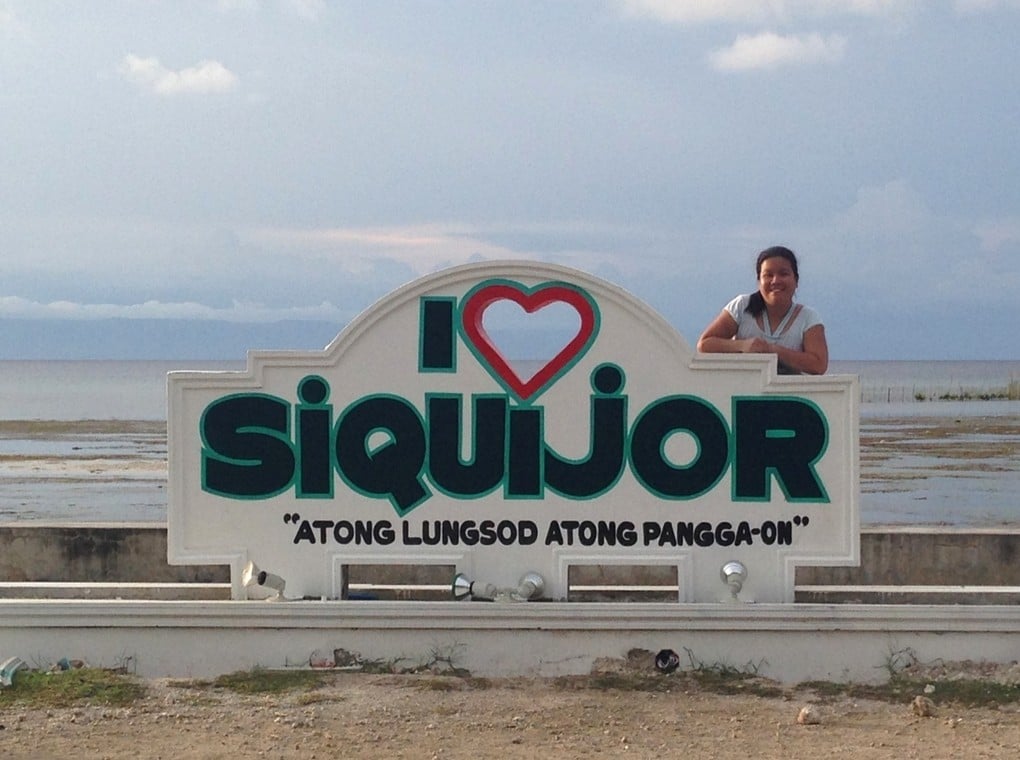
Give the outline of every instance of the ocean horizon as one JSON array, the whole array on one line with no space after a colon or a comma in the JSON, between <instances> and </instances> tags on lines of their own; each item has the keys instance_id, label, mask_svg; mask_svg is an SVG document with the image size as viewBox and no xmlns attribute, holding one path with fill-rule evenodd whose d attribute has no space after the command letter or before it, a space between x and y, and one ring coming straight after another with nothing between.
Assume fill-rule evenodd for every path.
<instances>
[{"instance_id":1,"label":"ocean horizon","mask_svg":"<svg viewBox=\"0 0 1020 760\"><path fill-rule=\"evenodd\" d=\"M175 370L243 371L246 361L173 360L38 360L0 360L0 420L64 420L85 419L166 420L166 373ZM895 413L959 413L949 402L1002 401L1007 409L1015 402L1020 409L1020 360L876 360L856 361L831 361L829 374L850 374L860 376L861 402L871 408L862 410L862 414L893 410L895 404L909 407Z\"/></svg>"}]
</instances>

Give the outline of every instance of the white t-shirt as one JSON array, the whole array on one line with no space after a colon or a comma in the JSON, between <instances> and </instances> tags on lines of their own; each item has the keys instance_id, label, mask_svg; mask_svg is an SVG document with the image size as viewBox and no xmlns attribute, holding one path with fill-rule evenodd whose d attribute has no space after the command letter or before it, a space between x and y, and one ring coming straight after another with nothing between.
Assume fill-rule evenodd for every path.
<instances>
[{"instance_id":1,"label":"white t-shirt","mask_svg":"<svg viewBox=\"0 0 1020 760\"><path fill-rule=\"evenodd\" d=\"M787 316L774 332L770 329L766 317L762 313L762 326L759 326L757 319L746 310L750 297L748 293L735 298L725 306L725 310L733 317L737 324L736 339L762 338L770 343L776 344L798 351L803 350L803 341L804 333L813 326L823 324L819 314L810 307L801 305L797 311L798 304L793 304ZM781 366L779 371L788 371Z\"/></svg>"}]
</instances>

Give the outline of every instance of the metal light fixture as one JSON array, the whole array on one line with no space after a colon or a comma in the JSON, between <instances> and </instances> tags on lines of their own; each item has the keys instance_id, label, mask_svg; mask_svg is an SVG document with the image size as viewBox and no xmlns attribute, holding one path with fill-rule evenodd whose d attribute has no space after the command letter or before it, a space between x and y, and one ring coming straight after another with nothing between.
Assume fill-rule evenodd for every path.
<instances>
[{"instance_id":1,"label":"metal light fixture","mask_svg":"<svg viewBox=\"0 0 1020 760\"><path fill-rule=\"evenodd\" d=\"M476 589L477 582L470 580L464 573L457 573L454 578L452 584L452 593L454 600L458 601L470 598L486 600L490 600L494 599L498 591L492 584L482 584Z\"/></svg>"},{"instance_id":2,"label":"metal light fixture","mask_svg":"<svg viewBox=\"0 0 1020 760\"><path fill-rule=\"evenodd\" d=\"M497 588L494 584L470 580L464 573L457 573L453 580L451 590L454 600L475 599L489 601L512 602L522 602L540 598L544 591L544 579L538 572L530 571L522 576L516 588Z\"/></svg>"},{"instance_id":3,"label":"metal light fixture","mask_svg":"<svg viewBox=\"0 0 1020 760\"><path fill-rule=\"evenodd\" d=\"M732 560L725 563L720 570L720 574L721 578L728 588L730 593L730 597L722 599L724 601L740 601L738 597L748 576L748 570L744 564L736 560Z\"/></svg>"},{"instance_id":4,"label":"metal light fixture","mask_svg":"<svg viewBox=\"0 0 1020 760\"><path fill-rule=\"evenodd\" d=\"M241 580L242 584L246 589L261 588L267 589L273 593L266 597L266 601L278 601L284 599L283 594L286 584L285 580L280 576L260 569L253 561L248 561L242 573Z\"/></svg>"},{"instance_id":5,"label":"metal light fixture","mask_svg":"<svg viewBox=\"0 0 1020 760\"><path fill-rule=\"evenodd\" d=\"M516 597L515 601L527 601L540 598L544 592L545 588L544 579L539 573L533 571L529 571L522 576L516 589L514 595Z\"/></svg>"}]
</instances>

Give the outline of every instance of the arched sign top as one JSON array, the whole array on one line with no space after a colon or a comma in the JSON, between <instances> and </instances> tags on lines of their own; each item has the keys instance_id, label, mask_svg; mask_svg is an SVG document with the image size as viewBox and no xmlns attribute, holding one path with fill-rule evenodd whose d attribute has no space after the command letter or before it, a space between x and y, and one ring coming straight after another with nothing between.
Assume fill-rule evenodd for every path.
<instances>
[{"instance_id":1,"label":"arched sign top","mask_svg":"<svg viewBox=\"0 0 1020 760\"><path fill-rule=\"evenodd\" d=\"M465 293L479 289L480 284L504 282L509 288L520 290L523 296L533 290L543 291L550 286L564 286L585 295L594 308L609 305L628 314L629 320L644 326L644 330L658 335L664 342L673 342L675 350L689 357L692 352L684 337L654 309L621 287L583 271L568 267L541 262L513 260L499 260L460 265L421 277L402 286L382 298L356 317L325 349L327 356L342 353L347 345L358 340L392 312L431 296L452 291ZM531 304L547 302L532 295Z\"/></svg>"}]
</instances>

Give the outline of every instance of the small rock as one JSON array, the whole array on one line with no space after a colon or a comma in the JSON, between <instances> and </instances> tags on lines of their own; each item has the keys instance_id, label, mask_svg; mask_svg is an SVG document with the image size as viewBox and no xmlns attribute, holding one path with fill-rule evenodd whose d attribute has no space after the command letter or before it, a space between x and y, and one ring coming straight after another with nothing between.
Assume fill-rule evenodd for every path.
<instances>
[{"instance_id":1,"label":"small rock","mask_svg":"<svg viewBox=\"0 0 1020 760\"><path fill-rule=\"evenodd\" d=\"M920 717L933 717L936 713L936 708L934 702L926 696L919 695L914 698L911 706L914 714Z\"/></svg>"},{"instance_id":2,"label":"small rock","mask_svg":"<svg viewBox=\"0 0 1020 760\"><path fill-rule=\"evenodd\" d=\"M821 717L819 711L814 707L810 705L806 705L800 709L796 719L798 724L805 725L816 725L821 723Z\"/></svg>"},{"instance_id":3,"label":"small rock","mask_svg":"<svg viewBox=\"0 0 1020 760\"><path fill-rule=\"evenodd\" d=\"M936 688L934 684L929 683L923 688L924 694L929 695L935 692Z\"/></svg>"}]
</instances>

